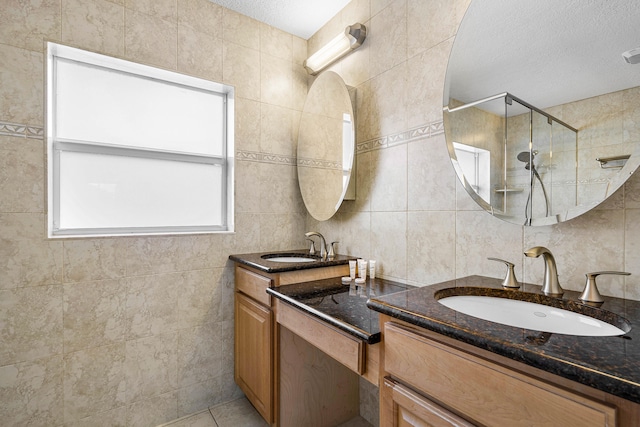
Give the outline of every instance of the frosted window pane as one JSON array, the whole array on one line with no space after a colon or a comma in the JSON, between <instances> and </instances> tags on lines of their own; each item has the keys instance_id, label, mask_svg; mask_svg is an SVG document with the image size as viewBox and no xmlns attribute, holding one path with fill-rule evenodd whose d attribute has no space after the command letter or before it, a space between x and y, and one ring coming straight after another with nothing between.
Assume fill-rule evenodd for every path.
<instances>
[{"instance_id":1,"label":"frosted window pane","mask_svg":"<svg viewBox=\"0 0 640 427\"><path fill-rule=\"evenodd\" d=\"M72 152L60 152L60 229L95 228L222 225L222 167L217 165Z\"/></svg>"},{"instance_id":2,"label":"frosted window pane","mask_svg":"<svg viewBox=\"0 0 640 427\"><path fill-rule=\"evenodd\" d=\"M212 155L223 156L224 136L224 96L218 93L184 86L96 66L83 64L58 58L56 62L57 89L55 106L56 116L56 137L77 140Z\"/></svg>"}]
</instances>

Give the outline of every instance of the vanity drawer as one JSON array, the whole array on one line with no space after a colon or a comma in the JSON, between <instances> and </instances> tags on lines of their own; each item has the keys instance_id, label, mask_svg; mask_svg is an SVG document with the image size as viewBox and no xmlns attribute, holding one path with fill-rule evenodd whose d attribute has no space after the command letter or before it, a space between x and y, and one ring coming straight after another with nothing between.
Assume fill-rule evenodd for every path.
<instances>
[{"instance_id":1,"label":"vanity drawer","mask_svg":"<svg viewBox=\"0 0 640 427\"><path fill-rule=\"evenodd\" d=\"M382 401L387 402L392 406L385 412L383 408L383 419L381 425L386 426L400 427L419 426L442 427L475 427L474 425L461 418L444 408L412 390L389 378L384 378L382 393L387 398ZM391 417L390 419L384 418L385 415Z\"/></svg>"},{"instance_id":2,"label":"vanity drawer","mask_svg":"<svg viewBox=\"0 0 640 427\"><path fill-rule=\"evenodd\" d=\"M270 278L262 276L239 266L236 266L235 271L235 278L236 290L243 293L266 306L270 306L271 302L271 298L269 294L267 294L266 289L270 286L272 282Z\"/></svg>"},{"instance_id":3,"label":"vanity drawer","mask_svg":"<svg viewBox=\"0 0 640 427\"><path fill-rule=\"evenodd\" d=\"M363 374L365 369L365 342L346 334L304 313L298 309L276 300L276 316L277 322L286 328L358 374Z\"/></svg>"},{"instance_id":4,"label":"vanity drawer","mask_svg":"<svg viewBox=\"0 0 640 427\"><path fill-rule=\"evenodd\" d=\"M384 327L384 358L385 371L393 377L419 391L426 396L470 420L481 425L538 426L616 426L616 409L612 407L528 376L430 339L417 331L391 322L385 322Z\"/></svg>"}]
</instances>

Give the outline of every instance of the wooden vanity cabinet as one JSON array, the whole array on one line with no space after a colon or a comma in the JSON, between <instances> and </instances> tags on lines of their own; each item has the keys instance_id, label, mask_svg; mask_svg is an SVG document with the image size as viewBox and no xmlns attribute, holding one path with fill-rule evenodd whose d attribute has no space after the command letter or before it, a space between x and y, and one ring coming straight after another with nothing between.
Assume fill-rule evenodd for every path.
<instances>
[{"instance_id":1,"label":"wooden vanity cabinet","mask_svg":"<svg viewBox=\"0 0 640 427\"><path fill-rule=\"evenodd\" d=\"M236 263L235 270L234 361L234 377L235 381L262 417L271 425L280 425L278 418L278 395L277 380L278 335L272 298L266 291L268 287L276 287L284 285L347 275L348 265L333 266L302 270L297 270L270 274Z\"/></svg>"},{"instance_id":2,"label":"wooden vanity cabinet","mask_svg":"<svg viewBox=\"0 0 640 427\"><path fill-rule=\"evenodd\" d=\"M271 309L270 298L265 289L271 285L271 279L257 274L249 270L236 267L235 320L234 338L235 342L235 362L234 377L235 381L256 409L267 422L271 424L273 420L273 317Z\"/></svg>"},{"instance_id":3,"label":"wooden vanity cabinet","mask_svg":"<svg viewBox=\"0 0 640 427\"><path fill-rule=\"evenodd\" d=\"M636 426L640 424L640 405L511 360L383 315L380 320L383 333L383 346L381 357L381 375L384 379L380 388L381 427L397 426L561 426L565 427Z\"/></svg>"}]
</instances>

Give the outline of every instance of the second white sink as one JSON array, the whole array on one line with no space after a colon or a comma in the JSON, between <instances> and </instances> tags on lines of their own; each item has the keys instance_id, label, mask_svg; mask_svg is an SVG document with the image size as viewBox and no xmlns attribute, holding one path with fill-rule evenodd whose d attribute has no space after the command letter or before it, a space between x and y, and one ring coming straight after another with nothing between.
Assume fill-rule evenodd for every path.
<instances>
[{"instance_id":1,"label":"second white sink","mask_svg":"<svg viewBox=\"0 0 640 427\"><path fill-rule=\"evenodd\" d=\"M626 334L622 329L598 319L578 313L563 309L521 300L479 295L455 295L442 298L438 300L440 304L457 311L471 316L506 325L538 331L580 336L614 336Z\"/></svg>"},{"instance_id":2,"label":"second white sink","mask_svg":"<svg viewBox=\"0 0 640 427\"><path fill-rule=\"evenodd\" d=\"M315 258L304 257L300 256L272 256L262 258L272 262L291 263L297 263L304 262L302 263L318 261L319 260Z\"/></svg>"}]
</instances>

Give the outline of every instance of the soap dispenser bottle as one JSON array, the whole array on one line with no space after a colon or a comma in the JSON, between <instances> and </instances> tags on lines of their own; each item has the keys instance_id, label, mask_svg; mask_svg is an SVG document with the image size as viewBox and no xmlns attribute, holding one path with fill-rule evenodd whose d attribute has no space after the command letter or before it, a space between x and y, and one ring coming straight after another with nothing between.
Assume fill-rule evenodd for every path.
<instances>
[{"instance_id":1,"label":"soap dispenser bottle","mask_svg":"<svg viewBox=\"0 0 640 427\"><path fill-rule=\"evenodd\" d=\"M520 286L515 276L514 268L514 264L505 260L496 258L489 257L488 260L503 262L507 266L507 270L505 278L502 283L502 287L510 289L518 289Z\"/></svg>"}]
</instances>

